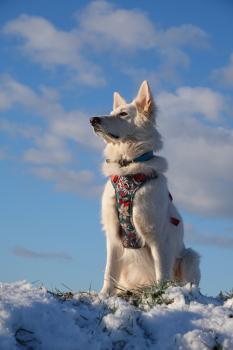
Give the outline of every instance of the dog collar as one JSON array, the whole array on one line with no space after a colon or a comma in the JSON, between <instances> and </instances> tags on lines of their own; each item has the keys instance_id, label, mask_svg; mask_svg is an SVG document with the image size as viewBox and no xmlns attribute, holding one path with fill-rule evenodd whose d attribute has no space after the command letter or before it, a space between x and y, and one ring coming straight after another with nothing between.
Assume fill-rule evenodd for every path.
<instances>
[{"instance_id":1,"label":"dog collar","mask_svg":"<svg viewBox=\"0 0 233 350\"><path fill-rule=\"evenodd\" d=\"M106 159L106 162L109 163L117 163L122 167L128 166L130 164L134 163L147 161L153 158L154 156L154 154L152 150L151 150L137 157L132 160L123 159L123 158L118 161L111 161L110 159Z\"/></svg>"}]
</instances>

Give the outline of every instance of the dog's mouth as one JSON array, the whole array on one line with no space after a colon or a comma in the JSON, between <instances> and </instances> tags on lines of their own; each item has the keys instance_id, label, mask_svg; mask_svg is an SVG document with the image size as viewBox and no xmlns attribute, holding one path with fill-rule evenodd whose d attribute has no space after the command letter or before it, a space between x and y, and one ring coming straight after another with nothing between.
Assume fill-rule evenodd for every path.
<instances>
[{"instance_id":1,"label":"dog's mouth","mask_svg":"<svg viewBox=\"0 0 233 350\"><path fill-rule=\"evenodd\" d=\"M121 138L117 135L110 133L108 133L108 137L109 136L114 139L118 139Z\"/></svg>"},{"instance_id":2,"label":"dog's mouth","mask_svg":"<svg viewBox=\"0 0 233 350\"><path fill-rule=\"evenodd\" d=\"M121 137L117 135L109 132L107 132L104 130L99 126L95 126L94 129L94 130L96 134L100 134L104 137L110 137L112 139L116 140L120 138Z\"/></svg>"}]
</instances>

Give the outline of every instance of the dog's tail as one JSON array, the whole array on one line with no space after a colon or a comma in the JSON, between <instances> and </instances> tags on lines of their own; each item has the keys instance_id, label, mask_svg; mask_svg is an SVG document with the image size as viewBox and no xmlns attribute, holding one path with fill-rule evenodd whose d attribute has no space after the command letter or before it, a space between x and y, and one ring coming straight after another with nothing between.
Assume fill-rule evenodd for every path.
<instances>
[{"instance_id":1,"label":"dog's tail","mask_svg":"<svg viewBox=\"0 0 233 350\"><path fill-rule=\"evenodd\" d=\"M192 249L190 248L184 248L180 258L178 259L177 260L176 268L175 277L183 282L189 282L193 283L197 285L199 284L201 275L200 270L199 264L200 262L200 257L198 253Z\"/></svg>"}]
</instances>

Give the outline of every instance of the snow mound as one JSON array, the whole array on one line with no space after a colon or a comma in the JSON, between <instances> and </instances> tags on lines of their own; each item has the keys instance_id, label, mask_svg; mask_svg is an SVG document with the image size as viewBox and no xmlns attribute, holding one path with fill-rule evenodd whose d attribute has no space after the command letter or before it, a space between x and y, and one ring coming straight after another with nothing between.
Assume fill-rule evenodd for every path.
<instances>
[{"instance_id":1,"label":"snow mound","mask_svg":"<svg viewBox=\"0 0 233 350\"><path fill-rule=\"evenodd\" d=\"M148 307L135 307L125 300L116 297L102 298L96 293L92 292L88 293L67 294L66 298L58 298L43 288L36 288L24 281L8 284L0 284L0 350L24 349L29 350L117 350L145 349L168 350L183 349L204 350L208 349L217 350L223 349L233 350L233 296L227 299L202 296L198 288L188 285L183 287L171 286L166 289L165 296L169 302Z\"/></svg>"}]
</instances>

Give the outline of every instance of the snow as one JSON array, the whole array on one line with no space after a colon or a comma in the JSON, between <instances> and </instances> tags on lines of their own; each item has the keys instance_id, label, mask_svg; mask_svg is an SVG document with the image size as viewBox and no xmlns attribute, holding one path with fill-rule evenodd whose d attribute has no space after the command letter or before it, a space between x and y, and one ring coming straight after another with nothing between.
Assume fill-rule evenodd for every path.
<instances>
[{"instance_id":1,"label":"snow","mask_svg":"<svg viewBox=\"0 0 233 350\"><path fill-rule=\"evenodd\" d=\"M76 293L71 300L60 300L43 288L34 287L25 281L11 283L0 283L0 350L12 350L16 349L37 350L128 350L132 349L181 350L191 349L196 350L216 349L233 350L233 298L225 300L219 297L215 298L202 295L197 287L188 285L183 287L175 286L168 287L165 293L171 303L149 307L143 306L139 308L133 306L123 299L116 297L102 298L96 292Z\"/></svg>"}]
</instances>

